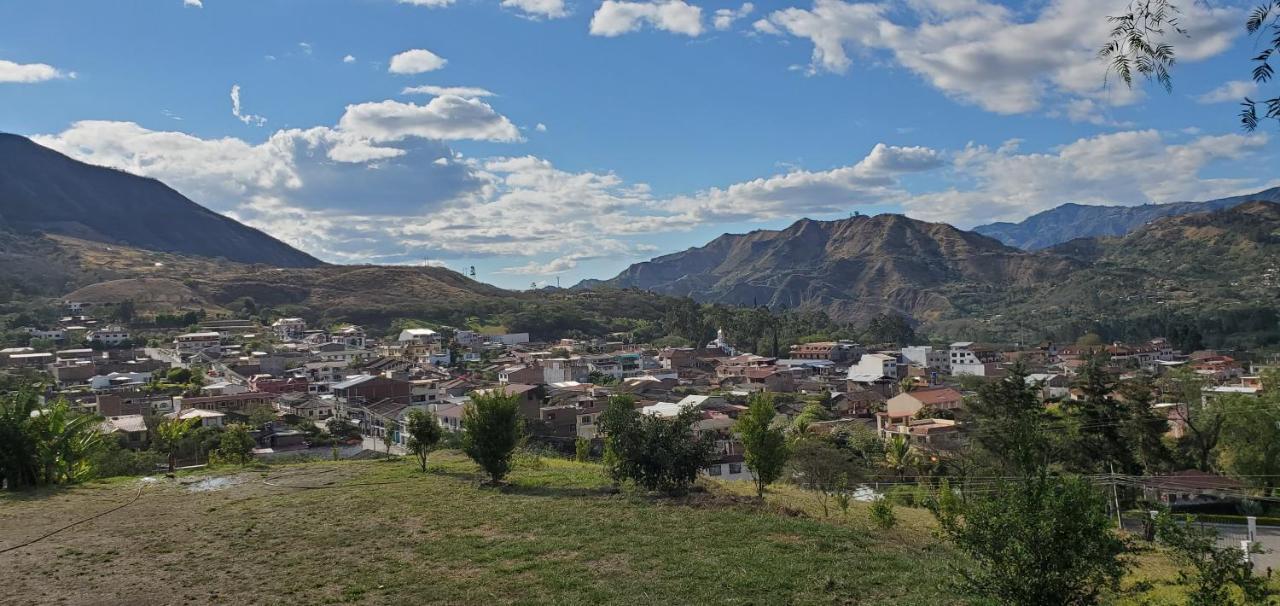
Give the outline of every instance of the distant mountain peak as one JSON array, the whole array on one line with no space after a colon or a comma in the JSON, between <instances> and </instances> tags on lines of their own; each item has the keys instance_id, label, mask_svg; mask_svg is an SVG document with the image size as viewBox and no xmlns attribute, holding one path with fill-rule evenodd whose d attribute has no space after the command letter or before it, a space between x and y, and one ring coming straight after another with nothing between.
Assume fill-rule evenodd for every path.
<instances>
[{"instance_id":1,"label":"distant mountain peak","mask_svg":"<svg viewBox=\"0 0 1280 606\"><path fill-rule=\"evenodd\" d=\"M145 249L285 267L311 267L324 264L318 259L262 232L195 203L158 180L79 161L18 135L0 133L0 226L21 231L62 234L88 240L127 245Z\"/></svg>"},{"instance_id":2,"label":"distant mountain peak","mask_svg":"<svg viewBox=\"0 0 1280 606\"><path fill-rule=\"evenodd\" d=\"M1181 202L1127 206L1091 205L1069 203L1035 214L1020 222L999 222L975 227L972 231L996 238L1009 245L1028 250L1045 249L1080 238L1122 236L1157 219L1165 217L1221 210L1254 200L1280 202L1280 186L1252 194L1199 202Z\"/></svg>"}]
</instances>

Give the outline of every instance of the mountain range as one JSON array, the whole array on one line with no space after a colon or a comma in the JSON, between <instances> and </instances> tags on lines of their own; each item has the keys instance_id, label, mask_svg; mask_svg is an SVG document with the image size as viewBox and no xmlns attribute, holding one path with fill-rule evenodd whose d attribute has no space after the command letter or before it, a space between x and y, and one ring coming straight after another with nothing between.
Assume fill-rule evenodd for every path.
<instances>
[{"instance_id":1,"label":"mountain range","mask_svg":"<svg viewBox=\"0 0 1280 606\"><path fill-rule=\"evenodd\" d=\"M1227 209L1245 202L1258 200L1280 202L1280 186L1252 194L1198 202L1181 202L1124 206L1085 205L1070 203L1033 215L1018 223L1000 222L975 227L972 231L995 238L1008 245L1028 250L1039 250L1081 238L1123 236L1153 221L1165 217Z\"/></svg>"},{"instance_id":2,"label":"mountain range","mask_svg":"<svg viewBox=\"0 0 1280 606\"><path fill-rule=\"evenodd\" d=\"M704 302L822 312L841 322L862 323L882 314L908 317L934 337L997 341L1046 335L1067 339L1105 323L1116 334L1141 326L1138 334L1163 334L1174 324L1222 332L1253 331L1255 343L1280 340L1276 305L1280 284L1280 189L1215 201L1125 208L1066 205L1016 224L997 224L972 231L891 214L826 221L803 219L783 229L721 235L708 244L633 265L609 280L587 280L568 290L511 291L484 284L444 268L328 265L266 234L204 208L156 180L78 162L21 137L0 134L0 300L18 297L54 297L111 303L129 300L152 312L201 308L219 314L252 304L321 321L349 321L387 326L405 318L459 324L480 320L551 336L569 328L602 335L636 320L659 321L678 295Z\"/></svg>"}]
</instances>

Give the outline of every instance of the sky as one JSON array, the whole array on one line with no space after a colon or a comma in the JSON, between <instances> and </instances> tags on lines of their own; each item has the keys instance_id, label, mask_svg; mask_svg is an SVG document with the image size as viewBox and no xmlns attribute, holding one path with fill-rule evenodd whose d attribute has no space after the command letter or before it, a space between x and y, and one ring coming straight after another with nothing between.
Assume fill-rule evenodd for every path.
<instances>
[{"instance_id":1,"label":"sky","mask_svg":"<svg viewBox=\"0 0 1280 606\"><path fill-rule=\"evenodd\" d=\"M611 277L631 263L704 244L720 234L782 228L800 218L828 219L891 212L967 228L994 221L1015 221L1064 203L1133 204L1212 199L1280 185L1275 127L1245 134L1236 119L1240 98L1259 93L1248 80L1255 42L1243 30L1246 6L1233 0L1184 4L1173 93L1142 82L1131 89L1111 79L1096 53L1109 32L1105 16L1121 13L1127 0L851 0L710 1L514 0L12 0L0 4L0 131L18 133L81 160L160 179L190 198L333 263L439 264L510 289Z\"/></svg>"}]
</instances>

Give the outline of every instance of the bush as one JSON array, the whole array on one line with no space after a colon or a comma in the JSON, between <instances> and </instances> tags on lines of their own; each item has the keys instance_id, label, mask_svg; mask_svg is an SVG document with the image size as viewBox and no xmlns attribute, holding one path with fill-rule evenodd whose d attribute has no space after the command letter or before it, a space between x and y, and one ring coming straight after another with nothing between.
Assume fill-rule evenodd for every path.
<instances>
[{"instance_id":1,"label":"bush","mask_svg":"<svg viewBox=\"0 0 1280 606\"><path fill-rule=\"evenodd\" d=\"M648 490L664 492L668 494L682 494L695 481L699 472L710 464L714 450L714 441L697 433L693 426L700 418L699 411L692 408L684 410L674 418L661 418L650 415L641 415L630 396L614 396L600 419L600 429L606 435L607 461L610 473L616 480L629 479Z\"/></svg>"},{"instance_id":2,"label":"bush","mask_svg":"<svg viewBox=\"0 0 1280 606\"><path fill-rule=\"evenodd\" d=\"M220 436L219 445L213 454L215 462L240 465L248 464L253 458L252 451L256 444L250 435L246 426L238 422L227 426Z\"/></svg>"},{"instance_id":3,"label":"bush","mask_svg":"<svg viewBox=\"0 0 1280 606\"><path fill-rule=\"evenodd\" d=\"M580 437L575 440L575 460L579 462L585 462L589 461L591 442L585 438Z\"/></svg>"},{"instance_id":4,"label":"bush","mask_svg":"<svg viewBox=\"0 0 1280 606\"><path fill-rule=\"evenodd\" d=\"M492 483L499 484L510 470L513 453L521 441L522 428L517 397L503 392L489 392L491 393L473 395L471 402L466 408L462 419L463 437L463 450L471 458L490 476Z\"/></svg>"},{"instance_id":5,"label":"bush","mask_svg":"<svg viewBox=\"0 0 1280 606\"><path fill-rule=\"evenodd\" d=\"M896 516L893 505L888 498L882 497L874 499L870 507L869 512L871 520L876 527L883 529L888 529L893 528L896 524Z\"/></svg>"},{"instance_id":6,"label":"bush","mask_svg":"<svg viewBox=\"0 0 1280 606\"><path fill-rule=\"evenodd\" d=\"M153 473L166 462L163 454L152 451L134 451L123 448L115 441L109 440L106 446L92 457L92 464L96 477L101 478L144 475Z\"/></svg>"}]
</instances>

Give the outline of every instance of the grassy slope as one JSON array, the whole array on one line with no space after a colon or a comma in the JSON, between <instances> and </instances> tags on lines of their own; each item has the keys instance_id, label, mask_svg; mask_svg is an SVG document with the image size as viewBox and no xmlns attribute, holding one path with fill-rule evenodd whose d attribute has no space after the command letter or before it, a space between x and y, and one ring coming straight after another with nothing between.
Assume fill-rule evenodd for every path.
<instances>
[{"instance_id":1,"label":"grassy slope","mask_svg":"<svg viewBox=\"0 0 1280 606\"><path fill-rule=\"evenodd\" d=\"M609 494L598 466L547 459L519 464L506 491L480 488L474 466L455 453L441 453L425 477L408 461L319 463L274 468L269 471L216 471L241 482L224 490L200 493L172 483L149 486L135 504L26 548L0 555L0 586L24 603L406 603L490 604L721 603L746 604L963 604L945 585L954 554L931 538L931 520L924 511L898 508L899 526L889 532L869 529L864 505L855 504L846 518L823 519L814 498L787 487L777 488L763 511L747 496L747 484L712 485L709 492L675 501ZM0 497L0 548L132 499L138 482L124 479L40 494ZM1173 595L1161 582L1174 572L1157 554L1147 554L1135 579L1157 579L1151 598ZM309 490L264 485L265 476L282 485L329 485L335 489ZM1118 603L1137 604L1135 595Z\"/></svg>"},{"instance_id":2,"label":"grassy slope","mask_svg":"<svg viewBox=\"0 0 1280 606\"><path fill-rule=\"evenodd\" d=\"M397 481L393 484L320 490L274 488L261 484L262 473L242 472L242 484L217 492L195 493L174 484L148 488L134 505L24 549L0 556L0 585L28 603L175 603L188 602L265 603L383 602L472 604L729 603L766 604L892 603L901 605L958 603L942 586L948 556L916 525L876 536L859 522L844 526L776 512L758 513L748 500L716 490L678 503L607 493L598 467L545 459L541 466L522 465L513 475L511 490L479 489L474 467L455 454L441 454L425 478L407 461L317 464L289 468L281 484ZM132 498L135 481L91 485L34 497L0 499L0 547Z\"/></svg>"}]
</instances>

